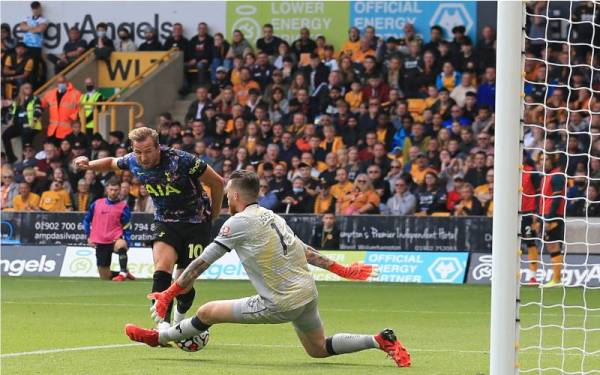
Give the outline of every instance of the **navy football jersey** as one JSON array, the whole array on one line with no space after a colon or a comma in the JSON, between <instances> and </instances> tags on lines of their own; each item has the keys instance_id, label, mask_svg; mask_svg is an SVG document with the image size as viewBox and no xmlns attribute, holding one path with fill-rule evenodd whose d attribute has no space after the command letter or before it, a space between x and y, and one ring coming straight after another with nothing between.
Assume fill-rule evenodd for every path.
<instances>
[{"instance_id":1,"label":"navy football jersey","mask_svg":"<svg viewBox=\"0 0 600 375\"><path fill-rule=\"evenodd\" d=\"M137 161L134 153L130 153L118 159L117 164L120 169L129 170L136 176L149 192L155 207L155 220L165 222L183 222L198 223L210 220L211 211L210 200L199 181L199 177L203 174L207 167L206 163L190 153L161 146L160 162L156 167L149 169L144 169Z\"/></svg>"}]
</instances>

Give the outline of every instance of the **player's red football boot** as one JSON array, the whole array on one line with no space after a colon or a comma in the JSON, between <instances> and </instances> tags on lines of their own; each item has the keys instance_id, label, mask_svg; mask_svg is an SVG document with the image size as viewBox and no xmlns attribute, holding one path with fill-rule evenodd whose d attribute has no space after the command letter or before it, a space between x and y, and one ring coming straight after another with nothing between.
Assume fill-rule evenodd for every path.
<instances>
[{"instance_id":1,"label":"player's red football boot","mask_svg":"<svg viewBox=\"0 0 600 375\"><path fill-rule=\"evenodd\" d=\"M119 282L125 281L127 278L127 276L122 274L123 273L119 273L119 274L112 278L112 281Z\"/></svg>"},{"instance_id":2,"label":"player's red football boot","mask_svg":"<svg viewBox=\"0 0 600 375\"><path fill-rule=\"evenodd\" d=\"M125 332L129 338L133 341L141 342L153 347L160 346L158 341L159 337L159 333L155 330L145 329L132 324L125 324Z\"/></svg>"},{"instance_id":3,"label":"player's red football boot","mask_svg":"<svg viewBox=\"0 0 600 375\"><path fill-rule=\"evenodd\" d=\"M135 276L133 275L128 271L126 277L128 279L132 281L136 280Z\"/></svg>"},{"instance_id":4,"label":"player's red football boot","mask_svg":"<svg viewBox=\"0 0 600 375\"><path fill-rule=\"evenodd\" d=\"M410 367L411 363L411 359L409 353L402 344L396 337L392 329L385 329L375 336L375 339L379 345L380 349L387 353L390 358L396 363L398 367Z\"/></svg>"}]
</instances>

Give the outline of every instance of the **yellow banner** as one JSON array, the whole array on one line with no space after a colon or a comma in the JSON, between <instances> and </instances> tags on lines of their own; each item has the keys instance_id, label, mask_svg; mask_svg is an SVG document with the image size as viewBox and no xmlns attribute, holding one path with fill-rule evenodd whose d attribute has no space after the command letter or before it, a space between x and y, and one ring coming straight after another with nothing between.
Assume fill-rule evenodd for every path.
<instances>
[{"instance_id":1,"label":"yellow banner","mask_svg":"<svg viewBox=\"0 0 600 375\"><path fill-rule=\"evenodd\" d=\"M98 72L98 87L117 87L122 88L134 80L143 73L156 61L165 55L165 51L158 51L156 52L113 52L110 57L110 61L108 62L98 60L96 63Z\"/></svg>"}]
</instances>

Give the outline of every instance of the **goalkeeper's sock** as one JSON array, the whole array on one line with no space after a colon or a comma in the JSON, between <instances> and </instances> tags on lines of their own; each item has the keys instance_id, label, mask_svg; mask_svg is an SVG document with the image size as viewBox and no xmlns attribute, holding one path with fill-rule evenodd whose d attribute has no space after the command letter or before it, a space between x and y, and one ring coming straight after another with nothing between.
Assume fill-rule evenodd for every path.
<instances>
[{"instance_id":1,"label":"goalkeeper's sock","mask_svg":"<svg viewBox=\"0 0 600 375\"><path fill-rule=\"evenodd\" d=\"M529 269L533 274L534 278L537 272L538 266L538 257L539 255L537 247L534 245L532 245L528 247L528 251Z\"/></svg>"},{"instance_id":2,"label":"goalkeeper's sock","mask_svg":"<svg viewBox=\"0 0 600 375\"><path fill-rule=\"evenodd\" d=\"M191 318L185 319L178 324L167 329L159 332L159 344L165 344L171 341L179 341L196 335L202 332L207 330L210 326L200 321L200 319L196 316Z\"/></svg>"},{"instance_id":3,"label":"goalkeeper's sock","mask_svg":"<svg viewBox=\"0 0 600 375\"><path fill-rule=\"evenodd\" d=\"M552 268L553 272L552 279L554 282L559 283L561 282L561 273L562 269L563 257L560 253L555 255L551 255Z\"/></svg>"},{"instance_id":4,"label":"goalkeeper's sock","mask_svg":"<svg viewBox=\"0 0 600 375\"><path fill-rule=\"evenodd\" d=\"M128 261L127 248L122 248L117 250L119 261L120 268L120 272L126 275L128 271L127 267Z\"/></svg>"},{"instance_id":5,"label":"goalkeeper's sock","mask_svg":"<svg viewBox=\"0 0 600 375\"><path fill-rule=\"evenodd\" d=\"M186 312L191 308L194 300L195 294L195 289L193 288L185 294L181 294L176 297L177 301L176 308L174 312L174 324L181 322L185 317Z\"/></svg>"},{"instance_id":6,"label":"goalkeeper's sock","mask_svg":"<svg viewBox=\"0 0 600 375\"><path fill-rule=\"evenodd\" d=\"M152 292L161 292L166 290L170 287L172 279L172 275L170 273L163 271L155 271L153 275L153 279ZM171 312L173 304L170 303L164 319L167 323L171 321ZM154 299L151 303L154 304Z\"/></svg>"},{"instance_id":7,"label":"goalkeeper's sock","mask_svg":"<svg viewBox=\"0 0 600 375\"><path fill-rule=\"evenodd\" d=\"M379 346L373 335L365 335L341 333L326 338L326 350L331 355L335 355L355 352L379 347Z\"/></svg>"}]
</instances>

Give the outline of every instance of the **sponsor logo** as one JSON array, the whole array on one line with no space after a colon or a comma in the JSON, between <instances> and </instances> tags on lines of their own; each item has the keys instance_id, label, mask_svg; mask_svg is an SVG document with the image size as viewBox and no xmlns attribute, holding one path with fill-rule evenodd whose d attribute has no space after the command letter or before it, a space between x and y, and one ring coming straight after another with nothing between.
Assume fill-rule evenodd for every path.
<instances>
[{"instance_id":1,"label":"sponsor logo","mask_svg":"<svg viewBox=\"0 0 600 375\"><path fill-rule=\"evenodd\" d=\"M335 45L342 44L347 37L346 33L349 23L349 2L301 1L284 1L262 2L227 1L226 24L227 36L231 36L234 30L239 30L244 33L245 39L252 43L261 37L261 25L268 23L273 26L275 34L280 38L290 43L298 39L300 29L306 27L310 29L312 34L317 35L326 33L328 41Z\"/></svg>"},{"instance_id":2,"label":"sponsor logo","mask_svg":"<svg viewBox=\"0 0 600 375\"><path fill-rule=\"evenodd\" d=\"M492 255L483 255L478 258L481 263L474 267L471 276L476 280L491 279L492 271Z\"/></svg>"},{"instance_id":3,"label":"sponsor logo","mask_svg":"<svg viewBox=\"0 0 600 375\"><path fill-rule=\"evenodd\" d=\"M81 257L77 258L76 258L70 263L69 268L71 272L76 273L86 273L92 270L93 266L93 261L88 258Z\"/></svg>"},{"instance_id":4,"label":"sponsor logo","mask_svg":"<svg viewBox=\"0 0 600 375\"><path fill-rule=\"evenodd\" d=\"M11 276L58 276L64 255L64 247L50 246L3 246L0 250L0 274Z\"/></svg>"},{"instance_id":5,"label":"sponsor logo","mask_svg":"<svg viewBox=\"0 0 600 375\"><path fill-rule=\"evenodd\" d=\"M428 272L433 282L442 283L449 283L453 282L460 276L464 274L464 267L462 267L460 262L457 258L453 257L442 257L435 260L428 269Z\"/></svg>"},{"instance_id":6,"label":"sponsor logo","mask_svg":"<svg viewBox=\"0 0 600 375\"><path fill-rule=\"evenodd\" d=\"M231 233L231 229L229 225L224 224L221 228L219 234L219 236L224 237L228 237L230 234Z\"/></svg>"},{"instance_id":7,"label":"sponsor logo","mask_svg":"<svg viewBox=\"0 0 600 375\"><path fill-rule=\"evenodd\" d=\"M561 272L562 282L566 285L572 287L578 286L595 287L600 287L600 255L590 255L587 257L583 254L571 254L566 256L565 263L566 263ZM473 253L471 258L471 262L467 280L468 283L483 284L490 284L492 275L492 254ZM543 266L540 265L535 276L539 283L547 283L552 279L553 271L551 267L551 261L549 256L543 255ZM520 266L520 280L522 284L527 284L533 275L528 268L528 264L527 255L523 255Z\"/></svg>"},{"instance_id":8,"label":"sponsor logo","mask_svg":"<svg viewBox=\"0 0 600 375\"><path fill-rule=\"evenodd\" d=\"M452 28L456 26L465 26L467 35L473 26L473 20L471 17L464 4L458 3L443 3L440 4L431 18L429 25L431 26L438 25L444 29L447 35L452 35Z\"/></svg>"},{"instance_id":9,"label":"sponsor logo","mask_svg":"<svg viewBox=\"0 0 600 375\"><path fill-rule=\"evenodd\" d=\"M468 257L468 253L461 253L453 252L449 253L429 252L403 252L371 251L366 254L365 263L378 265L379 269L379 277L374 281L393 282L426 283L450 283L459 284L463 282Z\"/></svg>"},{"instance_id":10,"label":"sponsor logo","mask_svg":"<svg viewBox=\"0 0 600 375\"><path fill-rule=\"evenodd\" d=\"M61 276L70 277L98 277L96 262L95 249L88 247L67 247L64 260L60 274ZM152 252L150 248L142 248L132 247L128 252L128 268L137 278L152 278L154 270ZM116 270L119 268L118 255L113 253L111 263L111 269Z\"/></svg>"},{"instance_id":11,"label":"sponsor logo","mask_svg":"<svg viewBox=\"0 0 600 375\"><path fill-rule=\"evenodd\" d=\"M172 185L168 183L164 186L158 185L159 184L152 186L151 184L147 184L145 185L146 189L150 195L163 197L164 196L168 196L171 194L180 194L181 192L180 190L172 186Z\"/></svg>"},{"instance_id":12,"label":"sponsor logo","mask_svg":"<svg viewBox=\"0 0 600 375\"><path fill-rule=\"evenodd\" d=\"M257 13L257 7L250 5L240 5L235 8L235 14L241 17L233 23L231 27L231 34L234 30L238 29L242 32L247 40L253 41L259 38L261 29L260 25L253 16Z\"/></svg>"},{"instance_id":13,"label":"sponsor logo","mask_svg":"<svg viewBox=\"0 0 600 375\"><path fill-rule=\"evenodd\" d=\"M20 276L25 273L29 274L52 273L56 270L56 261L47 259L47 255L43 255L38 259L15 259L11 260L5 259L0 259L0 267L1 273L11 276Z\"/></svg>"},{"instance_id":14,"label":"sponsor logo","mask_svg":"<svg viewBox=\"0 0 600 375\"><path fill-rule=\"evenodd\" d=\"M2 244L17 244L20 242L14 238L15 236L15 232L13 224L10 221L4 220L0 222L0 239Z\"/></svg>"}]
</instances>

